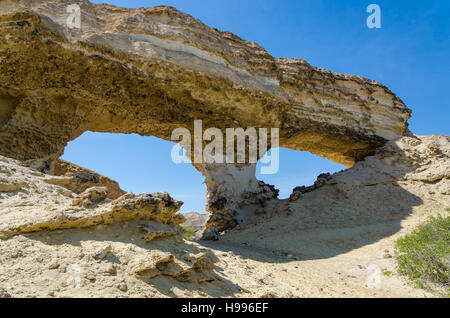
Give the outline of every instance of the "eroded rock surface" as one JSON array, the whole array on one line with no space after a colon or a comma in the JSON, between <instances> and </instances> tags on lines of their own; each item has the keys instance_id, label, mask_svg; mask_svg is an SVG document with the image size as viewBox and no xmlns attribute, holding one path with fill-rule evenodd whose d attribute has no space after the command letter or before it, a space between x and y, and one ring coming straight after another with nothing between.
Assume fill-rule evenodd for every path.
<instances>
[{"instance_id":1,"label":"eroded rock surface","mask_svg":"<svg viewBox=\"0 0 450 318\"><path fill-rule=\"evenodd\" d=\"M114 200L126 193L124 190L122 190L117 182L97 173L69 162L59 159L55 164L53 174L56 176L62 176L76 178L78 187L76 189L77 192L81 192L85 191L89 187L97 186L100 187L106 187L108 191L107 197Z\"/></svg>"},{"instance_id":2,"label":"eroded rock surface","mask_svg":"<svg viewBox=\"0 0 450 318\"><path fill-rule=\"evenodd\" d=\"M204 129L215 127L223 131L228 127L280 128L280 146L309 152L349 166L362 159L386 141L401 137L406 133L411 112L398 97L382 84L359 76L338 74L312 66L303 60L274 58L256 43L246 41L233 34L208 27L198 20L171 7L162 6L150 8L128 9L81 0L5 0L0 2L0 111L0 154L23 160L46 160L50 165L42 171L52 171L66 144L86 131L137 134L170 140L172 131L181 126L193 131L194 120L203 120ZM225 211L209 210L229 226L233 224L234 204L244 194L233 191L234 185L226 185L219 179L215 184L221 184L226 191L214 187L208 190L208 206L214 205L223 192L235 193L236 197L228 195L226 199L231 202ZM78 4L81 9L81 28L68 29L68 4ZM207 167L195 166L208 178L212 174ZM231 165L227 172L242 170L239 165ZM256 178L249 190L258 192Z\"/></svg>"},{"instance_id":3,"label":"eroded rock surface","mask_svg":"<svg viewBox=\"0 0 450 318\"><path fill-rule=\"evenodd\" d=\"M281 146L310 152L350 166L384 141L403 136L411 112L396 95L377 82L357 76L339 74L314 67L302 60L273 58L259 45L244 40L233 34L208 27L198 20L171 7L128 9L85 1L35 0L28 1L7 0L0 3L1 34L0 52L2 57L0 95L3 110L1 120L5 127L0 137L1 150L3 154L22 159L33 159L61 155L66 144L86 130L129 133L155 136L169 140L174 127L192 128L194 119L203 119L205 129L209 127L225 128L232 127L281 128ZM81 28L72 30L67 27L67 5L75 3L81 6Z\"/></svg>"},{"instance_id":4,"label":"eroded rock surface","mask_svg":"<svg viewBox=\"0 0 450 318\"><path fill-rule=\"evenodd\" d=\"M110 280L113 285L113 294L119 295L128 292L143 296L137 285L158 284L149 280L161 276L160 284L174 285L170 279L189 284L197 284L216 281L219 276L215 271L216 256L212 252L184 242L180 224L185 222L185 218L177 213L183 203L175 200L166 193L145 194L137 195L128 193L113 201L107 197L107 187L92 187L79 195L61 185L49 183L54 177L39 172L29 167L26 163L0 156L1 175L8 175L9 184L21 184L21 187L0 188L0 288L16 279L17 271L11 270L23 260L38 255L39 260L28 260L34 274L48 281L52 276L58 283L52 282L41 288L35 286L27 291L27 295L54 296L60 292L64 293L86 287L80 296L93 291L91 284L102 279ZM38 245L38 253L30 251L23 242L30 242L32 246ZM66 252L60 253L61 240L66 244ZM22 285L16 282L12 287L21 290ZM74 204L72 199L81 200L82 204ZM83 252L77 252L77 246L82 246ZM158 293L154 290L155 295L168 293L162 291ZM228 289L225 284L218 289Z\"/></svg>"},{"instance_id":5,"label":"eroded rock surface","mask_svg":"<svg viewBox=\"0 0 450 318\"><path fill-rule=\"evenodd\" d=\"M36 172L17 161L0 156L0 162L2 169L8 176L9 184L20 184L21 187L14 190L9 187L0 191L0 213L2 222L0 224L0 237L7 237L28 232L69 228L85 228L100 224L111 224L115 222L139 219L157 221L164 224L180 224L184 222L184 217L177 213L183 203L175 200L165 193L135 195L130 193L126 194L114 201L107 199L107 189L95 187L87 190L79 195L59 185L49 184L47 180L53 180L54 177Z\"/></svg>"}]
</instances>

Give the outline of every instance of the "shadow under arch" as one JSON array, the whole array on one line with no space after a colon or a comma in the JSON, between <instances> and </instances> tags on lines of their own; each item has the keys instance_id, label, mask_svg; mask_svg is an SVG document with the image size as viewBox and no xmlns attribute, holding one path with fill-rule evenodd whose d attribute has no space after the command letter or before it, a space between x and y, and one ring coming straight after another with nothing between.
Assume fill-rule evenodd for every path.
<instances>
[{"instance_id":1,"label":"shadow under arch","mask_svg":"<svg viewBox=\"0 0 450 318\"><path fill-rule=\"evenodd\" d=\"M375 154L357 163L351 168L337 173L323 186L303 194L296 200L292 202L288 199L271 201L266 209L270 211L265 215L256 216L246 224L228 232L217 242L201 241L204 246L226 251L232 251L236 254L260 261L272 263L286 263L294 260L286 255L293 255L300 260L318 260L334 257L377 242L396 233L402 229L401 222L413 212L413 208L423 203L422 199L407 189L400 181L407 174L415 171L417 167L406 163L408 155L392 141L377 150Z\"/></svg>"}]
</instances>

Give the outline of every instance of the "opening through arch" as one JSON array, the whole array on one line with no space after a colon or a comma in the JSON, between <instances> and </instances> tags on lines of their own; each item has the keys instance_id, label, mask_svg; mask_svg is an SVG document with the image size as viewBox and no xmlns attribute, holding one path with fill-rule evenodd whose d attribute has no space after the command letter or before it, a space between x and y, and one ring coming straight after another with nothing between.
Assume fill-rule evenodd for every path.
<instances>
[{"instance_id":1,"label":"opening through arch","mask_svg":"<svg viewBox=\"0 0 450 318\"><path fill-rule=\"evenodd\" d=\"M118 182L121 188L127 192L132 192L136 194L145 193L168 192L173 198L185 202L179 213L197 212L206 215L205 203L206 199L206 188L204 184L204 177L190 164L175 164L171 158L171 151L175 143L166 141L159 138L147 136L90 132L86 132L68 144L61 159L90 170Z\"/></svg>"},{"instance_id":2,"label":"opening through arch","mask_svg":"<svg viewBox=\"0 0 450 318\"><path fill-rule=\"evenodd\" d=\"M280 190L279 195L279 199L287 199L292 193L293 189L299 186L309 186L313 185L319 175L325 173L330 173L332 174L346 169L346 167L342 165L321 157L317 156L305 151L301 151L284 148L278 148L279 152L279 169L277 173L273 174L261 174L261 167L265 165L260 162L265 158L260 159L257 165L256 174L256 178L268 184L274 185L276 189ZM270 150L266 156L271 154L271 150Z\"/></svg>"}]
</instances>

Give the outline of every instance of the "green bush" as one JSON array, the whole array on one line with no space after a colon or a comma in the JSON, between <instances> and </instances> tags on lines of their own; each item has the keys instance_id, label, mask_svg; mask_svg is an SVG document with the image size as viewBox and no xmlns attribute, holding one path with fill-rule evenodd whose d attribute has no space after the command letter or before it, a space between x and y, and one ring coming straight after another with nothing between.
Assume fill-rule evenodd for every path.
<instances>
[{"instance_id":1,"label":"green bush","mask_svg":"<svg viewBox=\"0 0 450 318\"><path fill-rule=\"evenodd\" d=\"M393 276L394 273L393 272L386 269L382 269L382 274L387 277L389 277Z\"/></svg>"},{"instance_id":2,"label":"green bush","mask_svg":"<svg viewBox=\"0 0 450 318\"><path fill-rule=\"evenodd\" d=\"M183 236L184 239L190 241L188 240L192 240L194 235L197 231L197 230L190 226L183 226L185 232Z\"/></svg>"},{"instance_id":3,"label":"green bush","mask_svg":"<svg viewBox=\"0 0 450 318\"><path fill-rule=\"evenodd\" d=\"M421 225L417 228L409 235L397 240L395 247L395 256L397 264L397 269L400 275L406 276L413 282L416 287L424 289L428 291L437 293L445 297L450 297L450 283L449 279L450 265L450 217L439 216L430 218L425 224Z\"/></svg>"}]
</instances>

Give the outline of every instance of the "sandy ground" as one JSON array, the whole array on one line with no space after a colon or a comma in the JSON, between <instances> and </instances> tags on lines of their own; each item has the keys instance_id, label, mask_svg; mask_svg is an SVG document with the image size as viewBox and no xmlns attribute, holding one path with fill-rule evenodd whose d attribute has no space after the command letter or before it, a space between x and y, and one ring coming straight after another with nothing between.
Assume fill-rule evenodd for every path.
<instances>
[{"instance_id":1,"label":"sandy ground","mask_svg":"<svg viewBox=\"0 0 450 318\"><path fill-rule=\"evenodd\" d=\"M241 286L249 285L253 291L252 281L256 273L270 273L269 280L263 281L263 285L279 285L278 291L284 296L305 297L391 297L399 298L408 297L433 297L429 293L414 288L403 278L395 274L395 263L392 257L395 240L426 220L431 214L423 210L412 214L401 222L401 228L397 233L389 234L399 226L397 221L375 224L366 226L337 229L315 229L285 233L278 231L265 231L266 228L282 228L290 222L288 217L273 218L268 222L262 222L249 230L237 231L228 234L220 242L206 243L202 242L203 245L217 250L230 251L244 258L246 269L241 270L243 275L236 274L237 264L227 264L225 268ZM377 237L387 235L376 242L358 247L363 242L369 240L373 236ZM383 275L385 271L393 272L393 275ZM260 233L267 233L263 238Z\"/></svg>"},{"instance_id":2,"label":"sandy ground","mask_svg":"<svg viewBox=\"0 0 450 318\"><path fill-rule=\"evenodd\" d=\"M393 297L434 297L424 291L411 287L405 279L397 275L385 276L382 271L394 271L393 248L394 241L434 214L421 206L403 220L354 227L329 229L315 228L294 230L296 215L273 215L254 224L249 228L237 229L227 234L216 242L209 241L187 242L170 238L155 241L150 244L144 242L135 229L138 223L128 222L85 229L74 229L24 234L0 242L0 289L6 290L14 297L183 297L193 298L202 297ZM215 279L206 282L188 281L184 282L168 276L160 276L153 278L138 278L130 270L135 259L147 258L146 253L153 250L169 253L181 261L184 254L208 253L215 260L212 271L202 270L195 275L206 275ZM67 285L73 272L70 267L74 264L80 267L81 285L78 289ZM112 256L101 259L93 257L107 246L111 246Z\"/></svg>"}]
</instances>

